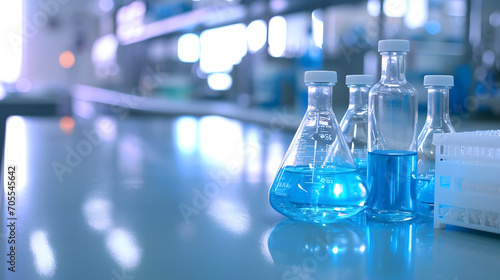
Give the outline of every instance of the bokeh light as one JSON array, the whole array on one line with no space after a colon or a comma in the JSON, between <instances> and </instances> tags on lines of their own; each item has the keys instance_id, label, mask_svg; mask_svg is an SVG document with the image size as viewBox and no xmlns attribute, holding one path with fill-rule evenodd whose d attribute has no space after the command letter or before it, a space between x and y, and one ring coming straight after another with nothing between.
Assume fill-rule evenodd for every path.
<instances>
[{"instance_id":1,"label":"bokeh light","mask_svg":"<svg viewBox=\"0 0 500 280\"><path fill-rule=\"evenodd\" d=\"M62 52L59 57L59 61L60 65L64 68L70 68L74 65L75 61L75 59L74 54L70 51L67 50Z\"/></svg>"},{"instance_id":2,"label":"bokeh light","mask_svg":"<svg viewBox=\"0 0 500 280\"><path fill-rule=\"evenodd\" d=\"M69 116L65 116L60 119L59 124L61 131L68 133L73 131L75 124L75 122L73 118Z\"/></svg>"}]
</instances>

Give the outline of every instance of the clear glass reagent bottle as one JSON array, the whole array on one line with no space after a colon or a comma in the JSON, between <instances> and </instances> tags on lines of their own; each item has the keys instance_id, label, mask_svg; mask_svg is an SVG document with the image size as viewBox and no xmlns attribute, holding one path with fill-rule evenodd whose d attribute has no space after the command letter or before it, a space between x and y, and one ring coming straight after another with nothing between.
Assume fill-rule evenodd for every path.
<instances>
[{"instance_id":1,"label":"clear glass reagent bottle","mask_svg":"<svg viewBox=\"0 0 500 280\"><path fill-rule=\"evenodd\" d=\"M368 137L368 97L369 91L373 83L373 76L369 75L346 75L346 84L349 89L349 106L345 114L340 123L341 129L346 139L347 144L352 154L356 164L360 171L366 182L366 178L368 159L367 143Z\"/></svg>"},{"instance_id":2,"label":"clear glass reagent bottle","mask_svg":"<svg viewBox=\"0 0 500 280\"><path fill-rule=\"evenodd\" d=\"M435 156L435 151L436 147L432 142L434 133L454 133L455 131L451 123L449 113L449 90L454 84L454 77L447 75L428 75L424 77L424 85L428 90L428 104L426 121L418 137L418 172L417 195L417 212L422 215L427 216L433 216L434 214Z\"/></svg>"},{"instance_id":3,"label":"clear glass reagent bottle","mask_svg":"<svg viewBox=\"0 0 500 280\"><path fill-rule=\"evenodd\" d=\"M333 71L306 71L305 76L305 82L308 87L308 107L303 119L292 141L271 187L269 197L271 206L277 211L290 218L300 221L318 223L331 223L356 214L364 209L368 195L367 189L344 138L332 109L332 88L337 81L337 73Z\"/></svg>"},{"instance_id":4,"label":"clear glass reagent bottle","mask_svg":"<svg viewBox=\"0 0 500 280\"><path fill-rule=\"evenodd\" d=\"M409 40L380 40L377 48L381 54L382 61L381 66L381 80L373 86L369 93L368 118L368 188L370 192L367 214L369 218L384 221L401 221L413 219L416 215L417 156L417 134L418 94L416 89L407 81L405 76L406 56L409 51Z\"/></svg>"}]
</instances>

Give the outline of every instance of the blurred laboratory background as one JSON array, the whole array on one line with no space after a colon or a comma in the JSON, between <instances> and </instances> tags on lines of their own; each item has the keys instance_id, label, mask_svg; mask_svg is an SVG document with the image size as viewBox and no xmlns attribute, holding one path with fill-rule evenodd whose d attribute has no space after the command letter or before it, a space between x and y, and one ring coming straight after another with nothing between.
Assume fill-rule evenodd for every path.
<instances>
[{"instance_id":1,"label":"blurred laboratory background","mask_svg":"<svg viewBox=\"0 0 500 280\"><path fill-rule=\"evenodd\" d=\"M410 40L411 46L407 66L407 78L419 91L420 120L425 118L427 94L422 84L425 74L446 74L455 76L455 85L450 94L451 119L456 130L500 128L500 97L498 75L500 68L500 2L493 0L371 0L367 1L283 0L97 0L83 1L62 0L4 1L0 9L3 33L0 45L1 115L68 115L89 119L98 114L158 114L219 115L257 122L268 122L270 116L279 112L282 117L290 119L290 129L296 128L307 105L306 88L303 83L303 71L317 69L336 70L340 79L334 90L333 104L337 118L341 118L348 105L348 90L345 84L345 74L373 74L378 81L380 64L377 43L380 39L397 38Z\"/></svg>"},{"instance_id":2,"label":"blurred laboratory background","mask_svg":"<svg viewBox=\"0 0 500 280\"><path fill-rule=\"evenodd\" d=\"M434 231L432 219L397 224L371 223L362 220L322 227L294 223L273 210L269 203L269 189L305 112L308 101L303 72L320 69L338 71L338 82L333 91L333 111L340 122L349 104L349 93L344 81L347 74L371 74L380 79L380 56L376 49L380 39L405 39L410 41L406 77L419 91L419 132L425 121L428 95L423 85L424 75L453 75L456 81L450 92L450 119L456 131L500 129L500 0L54 0L0 0L0 154L3 159L5 182L16 174L16 187L6 187L0 205L4 231L15 213L16 230L0 232L0 279L244 279L341 279L491 279L500 274L500 242L497 236L450 229ZM10 240L16 238L17 273L9 272ZM471 222L451 210L469 225L485 224L486 216L470 209ZM492 184L480 189L492 202L499 195ZM452 181L464 185L464 196L474 186L465 175ZM15 167L16 173L5 176L9 166ZM494 162L485 171L499 169ZM472 192L473 202L481 196ZM478 182L486 182L478 172Z\"/></svg>"}]
</instances>

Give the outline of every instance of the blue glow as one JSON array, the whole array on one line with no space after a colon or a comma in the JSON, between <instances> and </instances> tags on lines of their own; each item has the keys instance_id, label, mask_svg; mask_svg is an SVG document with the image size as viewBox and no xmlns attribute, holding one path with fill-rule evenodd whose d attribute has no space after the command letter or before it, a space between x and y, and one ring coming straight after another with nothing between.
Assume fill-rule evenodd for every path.
<instances>
[{"instance_id":1,"label":"blue glow","mask_svg":"<svg viewBox=\"0 0 500 280\"><path fill-rule=\"evenodd\" d=\"M408 11L412 11L407 13L406 14L404 20L405 26L411 29L413 29L418 28L424 26L427 20L428 16L428 0L415 0L413 1L409 1L409 4Z\"/></svg>"},{"instance_id":2,"label":"blue glow","mask_svg":"<svg viewBox=\"0 0 500 280\"><path fill-rule=\"evenodd\" d=\"M225 72L228 73L232 71L233 65L238 65L247 52L246 26L243 24L236 24L227 26L206 30L200 34L200 44L201 48L200 57L200 68L205 73Z\"/></svg>"},{"instance_id":3,"label":"blue glow","mask_svg":"<svg viewBox=\"0 0 500 280\"><path fill-rule=\"evenodd\" d=\"M268 146L267 153L265 159L266 159L265 168L265 179L267 183L272 183L276 174L276 172L279 168L281 162L286 152L286 147L284 147L283 143L277 140L273 140Z\"/></svg>"},{"instance_id":4,"label":"blue glow","mask_svg":"<svg viewBox=\"0 0 500 280\"><path fill-rule=\"evenodd\" d=\"M343 219L356 214L363 210L367 195L358 170L353 167L346 168L340 167L331 168L325 167L318 167L312 168L307 165L299 165L295 166L289 165L281 168L278 173L271 187L269 197L271 205L275 210L286 216L300 221L322 223L329 223Z\"/></svg>"},{"instance_id":5,"label":"blue glow","mask_svg":"<svg viewBox=\"0 0 500 280\"><path fill-rule=\"evenodd\" d=\"M359 251L363 253L363 251L364 253L366 249L365 245L363 245L359 247Z\"/></svg>"},{"instance_id":6,"label":"blue glow","mask_svg":"<svg viewBox=\"0 0 500 280\"><path fill-rule=\"evenodd\" d=\"M367 11L370 15L374 17L378 17L380 13L380 0L368 0L367 3Z\"/></svg>"},{"instance_id":7,"label":"blue glow","mask_svg":"<svg viewBox=\"0 0 500 280\"><path fill-rule=\"evenodd\" d=\"M267 39L267 26L264 20L255 20L250 23L247 28L247 32L248 48L251 53L254 53L261 49L265 44Z\"/></svg>"},{"instance_id":8,"label":"blue glow","mask_svg":"<svg viewBox=\"0 0 500 280\"><path fill-rule=\"evenodd\" d=\"M229 90L231 88L232 84L232 78L229 74L225 73L213 73L208 76L207 81L209 86L212 90L221 91Z\"/></svg>"},{"instance_id":9,"label":"blue glow","mask_svg":"<svg viewBox=\"0 0 500 280\"><path fill-rule=\"evenodd\" d=\"M93 229L100 232L109 230L113 225L112 213L113 205L109 200L101 198L93 198L86 201L83 206L82 209L85 219L88 225Z\"/></svg>"},{"instance_id":10,"label":"blue glow","mask_svg":"<svg viewBox=\"0 0 500 280\"><path fill-rule=\"evenodd\" d=\"M384 14L388 17L402 17L406 14L407 10L407 4L405 0L387 0L383 2L383 10Z\"/></svg>"},{"instance_id":11,"label":"blue glow","mask_svg":"<svg viewBox=\"0 0 500 280\"><path fill-rule=\"evenodd\" d=\"M178 57L180 61L187 63L194 63L198 61L200 57L200 43L199 36L195 34L189 33L190 34L185 34L180 37L178 41Z\"/></svg>"},{"instance_id":12,"label":"blue glow","mask_svg":"<svg viewBox=\"0 0 500 280\"><path fill-rule=\"evenodd\" d=\"M107 34L97 39L94 43L92 48L91 55L93 63L97 65L104 64L112 62L116 60L116 53L118 46L118 41L114 35L115 34Z\"/></svg>"},{"instance_id":13,"label":"blue glow","mask_svg":"<svg viewBox=\"0 0 500 280\"><path fill-rule=\"evenodd\" d=\"M28 138L27 125L25 119L19 116L12 116L7 119L5 139L5 146L9 149L5 149L4 162L9 163L16 163L19 168L17 175L17 179L16 188L19 193L25 186L27 186L30 180L28 166L28 154L27 150L28 146ZM8 186L5 182L5 192L7 193L8 189L7 188Z\"/></svg>"},{"instance_id":14,"label":"blue glow","mask_svg":"<svg viewBox=\"0 0 500 280\"><path fill-rule=\"evenodd\" d=\"M117 11L116 20L117 27L116 28L116 32L117 36L120 41L125 42L139 36L143 34L144 28L144 17L146 13L146 4L142 1L135 1L122 7Z\"/></svg>"},{"instance_id":15,"label":"blue glow","mask_svg":"<svg viewBox=\"0 0 500 280\"><path fill-rule=\"evenodd\" d=\"M280 16L276 16L271 18L269 22L269 35L268 41L269 45L269 49L268 51L271 56L275 57L279 57L283 56L286 48L286 21L284 17Z\"/></svg>"},{"instance_id":16,"label":"blue glow","mask_svg":"<svg viewBox=\"0 0 500 280\"><path fill-rule=\"evenodd\" d=\"M140 264L142 256L142 250L137 242L135 237L132 233L127 230L119 228L115 228L108 232L106 239L106 246L108 251L111 255L117 264L124 269L130 270L136 268Z\"/></svg>"},{"instance_id":17,"label":"blue glow","mask_svg":"<svg viewBox=\"0 0 500 280\"><path fill-rule=\"evenodd\" d=\"M175 124L175 128L176 142L178 148L181 153L185 154L189 154L193 153L196 149L197 142L198 136L198 123L197 119L193 117L185 116L178 118Z\"/></svg>"},{"instance_id":18,"label":"blue glow","mask_svg":"<svg viewBox=\"0 0 500 280\"><path fill-rule=\"evenodd\" d=\"M441 25L439 22L432 20L433 21L429 21L425 24L425 28L428 33L432 35L436 35L436 34L440 33L441 29Z\"/></svg>"},{"instance_id":19,"label":"blue glow","mask_svg":"<svg viewBox=\"0 0 500 280\"><path fill-rule=\"evenodd\" d=\"M339 252L339 248L335 246L332 250L333 253L336 254Z\"/></svg>"},{"instance_id":20,"label":"blue glow","mask_svg":"<svg viewBox=\"0 0 500 280\"><path fill-rule=\"evenodd\" d=\"M322 48L323 44L324 29L323 16L322 11L319 9L312 11L312 30L313 38L314 42L317 47Z\"/></svg>"},{"instance_id":21,"label":"blue glow","mask_svg":"<svg viewBox=\"0 0 500 280\"><path fill-rule=\"evenodd\" d=\"M50 243L48 234L44 231L40 230L36 230L30 234L30 247L33 257L36 269L39 275L44 277L51 278L55 274L56 268L56 260L53 249Z\"/></svg>"},{"instance_id":22,"label":"blue glow","mask_svg":"<svg viewBox=\"0 0 500 280\"><path fill-rule=\"evenodd\" d=\"M241 168L244 162L244 154L239 152L243 141L243 134L241 122L226 118L217 116L204 116L199 121L199 145L201 156L211 164L228 164L230 161L233 166Z\"/></svg>"},{"instance_id":23,"label":"blue glow","mask_svg":"<svg viewBox=\"0 0 500 280\"><path fill-rule=\"evenodd\" d=\"M108 12L112 10L114 6L113 0L100 0L98 6L99 4L99 8L104 12Z\"/></svg>"}]
</instances>

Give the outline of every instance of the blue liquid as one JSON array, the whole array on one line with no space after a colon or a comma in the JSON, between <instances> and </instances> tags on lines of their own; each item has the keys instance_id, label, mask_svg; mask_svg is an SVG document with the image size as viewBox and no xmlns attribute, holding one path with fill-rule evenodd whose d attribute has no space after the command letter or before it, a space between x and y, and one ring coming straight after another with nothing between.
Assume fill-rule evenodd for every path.
<instances>
[{"instance_id":1,"label":"blue liquid","mask_svg":"<svg viewBox=\"0 0 500 280\"><path fill-rule=\"evenodd\" d=\"M368 159L366 158L354 158L356 165L358 168L361 175L365 182L367 182L367 171Z\"/></svg>"},{"instance_id":2,"label":"blue liquid","mask_svg":"<svg viewBox=\"0 0 500 280\"><path fill-rule=\"evenodd\" d=\"M368 174L368 184L370 192L370 196L368 202L368 216L371 218L384 221L401 221L413 219L416 215L417 156L417 152L390 150L378 150L369 153Z\"/></svg>"},{"instance_id":3,"label":"blue liquid","mask_svg":"<svg viewBox=\"0 0 500 280\"><path fill-rule=\"evenodd\" d=\"M270 190L270 202L272 207L277 211L290 218L301 221L320 223L330 223L356 214L364 209L368 195L364 182L357 169L353 168L323 167L317 167L312 169L307 166L286 166L280 170Z\"/></svg>"},{"instance_id":4,"label":"blue liquid","mask_svg":"<svg viewBox=\"0 0 500 280\"><path fill-rule=\"evenodd\" d=\"M428 173L424 174L418 174L417 193L417 199L418 205L417 210L418 214L431 217L434 216L434 192L435 184L434 173Z\"/></svg>"}]
</instances>

